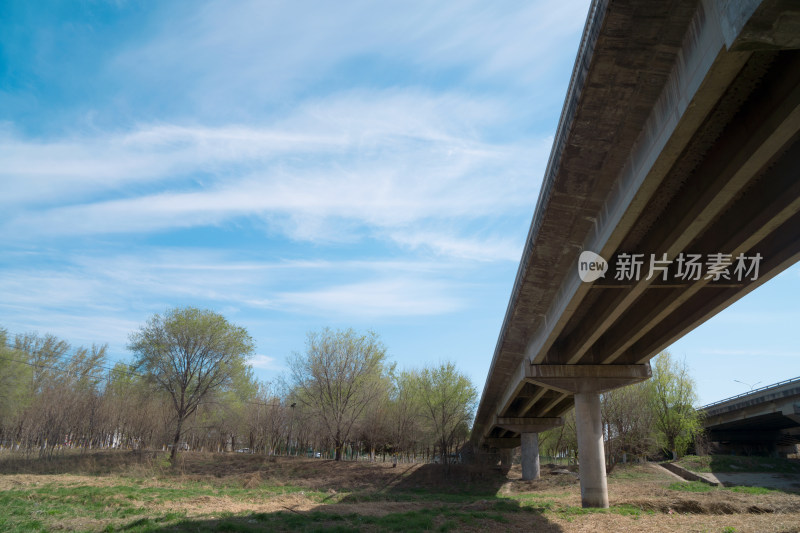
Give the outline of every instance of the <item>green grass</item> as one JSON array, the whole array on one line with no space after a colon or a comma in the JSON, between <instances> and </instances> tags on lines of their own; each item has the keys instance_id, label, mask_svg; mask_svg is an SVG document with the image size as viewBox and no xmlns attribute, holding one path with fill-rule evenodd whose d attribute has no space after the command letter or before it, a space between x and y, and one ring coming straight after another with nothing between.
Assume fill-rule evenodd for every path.
<instances>
[{"instance_id":1,"label":"green grass","mask_svg":"<svg viewBox=\"0 0 800 533\"><path fill-rule=\"evenodd\" d=\"M278 487L268 486L251 489L215 486L189 482L173 487L150 487L135 485L91 486L64 486L51 484L19 490L8 490L0 492L0 508L4 510L0 518L0 531L45 531L50 529L46 525L71 520L83 519L107 521L116 523L146 514L152 518L135 520L130 527L137 531L154 520L158 522L165 520L172 521L184 517L186 513L163 513L153 518L153 510L148 505L189 500L205 496L230 498L239 501L264 501L273 497L293 493L301 493L312 501L326 503L340 499L343 495L331 495L298 487L284 486Z\"/></svg>"},{"instance_id":2,"label":"green grass","mask_svg":"<svg viewBox=\"0 0 800 533\"><path fill-rule=\"evenodd\" d=\"M677 491L699 493L709 492L718 490L755 495L760 495L782 493L783 491L761 487L742 486L722 487L717 487L698 481L690 482L678 482L670 484L668 489Z\"/></svg>"},{"instance_id":3,"label":"green grass","mask_svg":"<svg viewBox=\"0 0 800 533\"><path fill-rule=\"evenodd\" d=\"M776 493L782 493L783 491L763 487L753 486L735 486L725 489L733 492L749 494L756 495L760 495Z\"/></svg>"},{"instance_id":4,"label":"green grass","mask_svg":"<svg viewBox=\"0 0 800 533\"><path fill-rule=\"evenodd\" d=\"M640 518L643 514L652 515L656 513L651 510L644 510L629 504L623 504L621 505L613 505L606 509L602 508L587 508L572 506L567 506L559 508L554 512L561 518L571 522L576 517L591 514L605 514L609 513L624 516L629 516L635 520Z\"/></svg>"},{"instance_id":5,"label":"green grass","mask_svg":"<svg viewBox=\"0 0 800 533\"><path fill-rule=\"evenodd\" d=\"M717 489L714 486L700 481L693 481L689 482L676 482L669 485L668 489L676 491L697 493L708 492Z\"/></svg>"},{"instance_id":6,"label":"green grass","mask_svg":"<svg viewBox=\"0 0 800 533\"><path fill-rule=\"evenodd\" d=\"M423 490L402 491L390 493L374 492L329 494L291 486L263 486L252 489L214 485L190 481L164 487L154 487L134 482L107 486L94 486L50 484L0 492L0 532L46 531L63 522L105 524L105 531L152 532L174 527L178 531L252 531L270 529L293 531L339 530L352 532L367 524L388 531L460 530L465 524L502 523L507 521L503 514L521 512L543 512L551 508L550 502L544 504L531 497L529 503L495 496L427 492ZM312 501L326 504L392 501L430 502L433 507L404 513L391 513L381 517L339 514L327 512L287 513L280 512L256 515L222 516L214 512L214 518L187 519L185 513L160 512L156 506L166 502L177 502L203 497L226 498L241 501L264 501L274 497L293 493L300 494Z\"/></svg>"},{"instance_id":7,"label":"green grass","mask_svg":"<svg viewBox=\"0 0 800 533\"><path fill-rule=\"evenodd\" d=\"M800 461L788 459L771 457L722 455L704 456L687 455L675 463L693 472L722 472L726 473L747 472L774 473L800 473Z\"/></svg>"}]
</instances>

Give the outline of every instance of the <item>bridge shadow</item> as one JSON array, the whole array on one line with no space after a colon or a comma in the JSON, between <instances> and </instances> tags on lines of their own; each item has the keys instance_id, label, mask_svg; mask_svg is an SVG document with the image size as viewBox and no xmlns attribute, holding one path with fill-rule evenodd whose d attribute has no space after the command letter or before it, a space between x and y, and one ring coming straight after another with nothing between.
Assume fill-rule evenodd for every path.
<instances>
[{"instance_id":1,"label":"bridge shadow","mask_svg":"<svg viewBox=\"0 0 800 533\"><path fill-rule=\"evenodd\" d=\"M308 511L289 511L263 512L218 518L185 519L178 522L159 526L160 519L140 519L123 526L118 526L114 531L145 531L157 533L204 532L229 531L250 533L269 531L395 531L410 532L474 530L533 531L548 533L560 533L564 531L560 526L550 521L539 513L519 508L504 507L496 503L488 507L455 509L432 504L428 507L415 510L374 514L344 511L335 505L324 505Z\"/></svg>"}]
</instances>

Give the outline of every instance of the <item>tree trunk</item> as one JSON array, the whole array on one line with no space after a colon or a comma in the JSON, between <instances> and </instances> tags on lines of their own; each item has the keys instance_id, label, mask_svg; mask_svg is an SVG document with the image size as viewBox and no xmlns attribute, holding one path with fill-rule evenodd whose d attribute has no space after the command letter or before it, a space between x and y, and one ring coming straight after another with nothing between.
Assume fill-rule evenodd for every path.
<instances>
[{"instance_id":1,"label":"tree trunk","mask_svg":"<svg viewBox=\"0 0 800 533\"><path fill-rule=\"evenodd\" d=\"M342 450L343 444L336 441L335 446L335 460L337 461L341 461L342 457Z\"/></svg>"},{"instance_id":2,"label":"tree trunk","mask_svg":"<svg viewBox=\"0 0 800 533\"><path fill-rule=\"evenodd\" d=\"M182 427L183 419L179 416L176 431L170 457L171 462L176 458L178 447L180 442Z\"/></svg>"}]
</instances>

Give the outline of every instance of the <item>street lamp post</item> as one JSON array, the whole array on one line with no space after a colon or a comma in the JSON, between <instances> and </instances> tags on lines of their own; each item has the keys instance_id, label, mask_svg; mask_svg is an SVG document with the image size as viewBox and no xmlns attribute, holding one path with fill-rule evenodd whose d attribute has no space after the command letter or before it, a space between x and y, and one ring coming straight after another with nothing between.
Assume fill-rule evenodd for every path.
<instances>
[{"instance_id":1,"label":"street lamp post","mask_svg":"<svg viewBox=\"0 0 800 533\"><path fill-rule=\"evenodd\" d=\"M753 384L746 383L742 381L734 379L734 381L745 385L749 387L751 392L753 389L754 391L755 386L762 382L760 381L759 381Z\"/></svg>"}]
</instances>

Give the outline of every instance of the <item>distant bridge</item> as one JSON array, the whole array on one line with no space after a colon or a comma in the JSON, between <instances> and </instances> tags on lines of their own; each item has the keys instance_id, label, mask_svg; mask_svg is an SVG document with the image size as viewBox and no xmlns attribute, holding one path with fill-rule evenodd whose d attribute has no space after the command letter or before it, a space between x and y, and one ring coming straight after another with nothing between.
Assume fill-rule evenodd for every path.
<instances>
[{"instance_id":1,"label":"distant bridge","mask_svg":"<svg viewBox=\"0 0 800 533\"><path fill-rule=\"evenodd\" d=\"M736 452L759 451L777 452L783 446L794 448L796 443L800 443L800 376L716 402L700 408L705 416L704 425L712 441Z\"/></svg>"},{"instance_id":2,"label":"distant bridge","mask_svg":"<svg viewBox=\"0 0 800 533\"><path fill-rule=\"evenodd\" d=\"M538 477L538 433L561 423L561 416L575 405L583 506L608 507L599 398L600 392L649 378L651 357L800 259L800 2L790 0L595 0L591 6L539 197L474 424L472 443L504 453L521 444L524 479ZM605 268L607 277L584 283L583 278ZM701 275L687 275L691 261L704 270ZM585 250L601 257L580 258Z\"/></svg>"}]
</instances>

